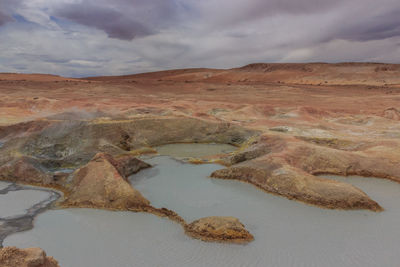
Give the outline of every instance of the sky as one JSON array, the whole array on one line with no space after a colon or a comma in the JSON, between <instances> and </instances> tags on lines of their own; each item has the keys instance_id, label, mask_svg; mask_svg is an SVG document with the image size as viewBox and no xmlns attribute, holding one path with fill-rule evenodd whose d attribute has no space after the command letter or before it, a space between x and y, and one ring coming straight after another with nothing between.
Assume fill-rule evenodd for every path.
<instances>
[{"instance_id":1,"label":"sky","mask_svg":"<svg viewBox=\"0 0 400 267\"><path fill-rule=\"evenodd\" d=\"M104 75L119 75L169 69L201 67L220 68L231 68L257 62L341 62L358 61L400 63L400 0L172 0L0 0L0 72L48 73L72 77Z\"/></svg>"}]
</instances>

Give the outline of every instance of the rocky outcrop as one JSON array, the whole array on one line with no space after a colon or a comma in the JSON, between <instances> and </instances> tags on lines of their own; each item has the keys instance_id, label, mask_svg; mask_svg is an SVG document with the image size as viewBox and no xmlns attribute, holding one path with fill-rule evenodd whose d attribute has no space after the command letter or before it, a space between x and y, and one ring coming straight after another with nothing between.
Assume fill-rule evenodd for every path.
<instances>
[{"instance_id":1,"label":"rocky outcrop","mask_svg":"<svg viewBox=\"0 0 400 267\"><path fill-rule=\"evenodd\" d=\"M275 136L271 136L263 135L256 139L243 145L240 150L236 152L231 156L230 156L228 161L228 165L235 164L246 161L254 159L273 152L281 151L287 146L283 139Z\"/></svg>"},{"instance_id":2,"label":"rocky outcrop","mask_svg":"<svg viewBox=\"0 0 400 267\"><path fill-rule=\"evenodd\" d=\"M195 221L185 226L185 233L193 238L200 239L204 241L224 242L231 243L246 243L254 240L254 237L246 230L244 225L237 219L232 217L206 217Z\"/></svg>"},{"instance_id":3,"label":"rocky outcrop","mask_svg":"<svg viewBox=\"0 0 400 267\"><path fill-rule=\"evenodd\" d=\"M368 150L355 153L341 150L302 144L291 144L291 148L286 151L282 156L289 165L311 174L333 174L345 176L352 175L357 175L367 177L375 177L384 178L400 182L400 161L396 159L389 159L378 155L374 155L373 151L379 150L383 148L387 151L391 151L388 148L376 146L377 147L372 147Z\"/></svg>"},{"instance_id":4,"label":"rocky outcrop","mask_svg":"<svg viewBox=\"0 0 400 267\"><path fill-rule=\"evenodd\" d=\"M44 251L39 248L35 248L19 249L15 247L6 247L0 249L0 267L60 267L57 261L52 257L48 257Z\"/></svg>"},{"instance_id":5,"label":"rocky outcrop","mask_svg":"<svg viewBox=\"0 0 400 267\"><path fill-rule=\"evenodd\" d=\"M129 154L125 154L114 158L108 157L110 161L123 177L127 177L131 175L136 173L142 169L148 168L152 166L138 159L134 156Z\"/></svg>"},{"instance_id":6,"label":"rocky outcrop","mask_svg":"<svg viewBox=\"0 0 400 267\"><path fill-rule=\"evenodd\" d=\"M19 150L22 154L37 157L43 161L47 161L53 164L72 166L80 166L86 163L98 152L103 152L115 156L137 151L142 149L170 143L223 143L240 145L252 136L257 135L260 131L250 130L229 123L221 122L216 123L185 117L164 117L148 116L150 117L125 120L103 120L99 119L91 121L53 121L39 133L35 133L16 143L15 147L10 144L8 150Z\"/></svg>"},{"instance_id":7,"label":"rocky outcrop","mask_svg":"<svg viewBox=\"0 0 400 267\"><path fill-rule=\"evenodd\" d=\"M78 207L101 208L123 210L134 210L141 211L144 207L150 205L149 201L142 196L140 192L133 188L126 179L118 170L114 164L117 164L110 155L99 153L87 164L74 172L72 182L66 199L62 204L63 206Z\"/></svg>"},{"instance_id":8,"label":"rocky outcrop","mask_svg":"<svg viewBox=\"0 0 400 267\"><path fill-rule=\"evenodd\" d=\"M226 169L218 170L212 173L210 177L225 179L234 179L250 183L268 192L314 205L326 208L337 209L367 209L375 211L381 211L382 209L379 204L372 200L361 190L349 184L314 176L302 171L281 163L277 160L263 158L236 165Z\"/></svg>"},{"instance_id":9,"label":"rocky outcrop","mask_svg":"<svg viewBox=\"0 0 400 267\"><path fill-rule=\"evenodd\" d=\"M9 181L24 184L49 187L54 188L58 190L64 191L65 182L68 176L68 173L60 171L51 172L43 165L41 161L36 158L27 156L15 156L7 161L6 163L0 166L0 180Z\"/></svg>"},{"instance_id":10,"label":"rocky outcrop","mask_svg":"<svg viewBox=\"0 0 400 267\"><path fill-rule=\"evenodd\" d=\"M16 158L1 166L0 169L0 179L3 180L32 184L37 184L48 185L52 183L52 176L45 172L45 171L37 160L31 157L21 156L23 157Z\"/></svg>"},{"instance_id":11,"label":"rocky outcrop","mask_svg":"<svg viewBox=\"0 0 400 267\"><path fill-rule=\"evenodd\" d=\"M326 208L337 209L368 209L374 211L382 211L382 207L361 190L352 185L316 176L320 174L331 174L344 176L353 175L384 178L400 182L400 162L392 157L399 153L399 146L393 141L384 141L373 143L364 141L321 138L303 138L279 135L274 134L270 136L265 134L230 158L232 165L228 168L216 171L210 176L215 178L239 180L253 184L267 192Z\"/></svg>"}]
</instances>

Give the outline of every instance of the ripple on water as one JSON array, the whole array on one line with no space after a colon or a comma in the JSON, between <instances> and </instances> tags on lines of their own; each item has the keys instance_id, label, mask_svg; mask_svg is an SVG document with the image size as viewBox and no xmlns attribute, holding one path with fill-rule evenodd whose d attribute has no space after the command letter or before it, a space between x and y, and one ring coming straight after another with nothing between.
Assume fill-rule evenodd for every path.
<instances>
[{"instance_id":1,"label":"ripple on water","mask_svg":"<svg viewBox=\"0 0 400 267\"><path fill-rule=\"evenodd\" d=\"M365 211L338 211L321 209L265 193L248 184L244 184L236 181L218 180L206 178L212 171L222 167L217 165L193 165L183 164L165 157L150 159L150 163L156 166L131 177L136 187L153 202L160 206L165 206L176 211L186 219L190 220L212 215L227 215L239 218L250 232L255 236L255 240L247 245L232 245L202 242L185 236L181 227L177 224L150 214L80 209L49 211L37 217L34 230L9 236L5 241L5 245L14 245L22 247L39 246L58 259L63 267L83 266L87 267L120 266L200 266L267 266L308 267L313 266L340 267L367 267L378 266L397 267L400 260L400 232L398 228L400 221L400 185L386 180L359 178L351 178L347 180L358 186L383 206L386 210L380 213Z\"/></svg>"}]
</instances>

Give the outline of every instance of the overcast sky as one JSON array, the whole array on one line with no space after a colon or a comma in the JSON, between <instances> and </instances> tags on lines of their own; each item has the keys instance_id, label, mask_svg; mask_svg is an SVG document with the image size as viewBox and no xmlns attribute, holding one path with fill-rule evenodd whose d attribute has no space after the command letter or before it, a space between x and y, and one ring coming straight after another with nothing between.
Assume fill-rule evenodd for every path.
<instances>
[{"instance_id":1,"label":"overcast sky","mask_svg":"<svg viewBox=\"0 0 400 267\"><path fill-rule=\"evenodd\" d=\"M224 68L235 67L255 62L320 62L365 61L400 63L400 0L177 0L0 0L0 72L50 73L67 76L116 75L175 68L205 67Z\"/></svg>"}]
</instances>

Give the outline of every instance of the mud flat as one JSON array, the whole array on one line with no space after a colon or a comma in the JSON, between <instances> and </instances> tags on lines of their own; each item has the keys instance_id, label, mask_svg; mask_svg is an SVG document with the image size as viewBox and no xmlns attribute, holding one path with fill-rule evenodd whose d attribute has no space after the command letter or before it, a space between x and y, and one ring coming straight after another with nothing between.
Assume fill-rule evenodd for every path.
<instances>
[{"instance_id":1,"label":"mud flat","mask_svg":"<svg viewBox=\"0 0 400 267\"><path fill-rule=\"evenodd\" d=\"M365 210L347 211L321 209L268 194L251 185L231 180L218 180L207 177L211 172L224 167L212 164L198 165L183 163L167 157L156 157L146 161L155 166L129 177L134 186L157 207L165 207L173 209L189 221L208 216L233 216L239 219L254 236L256 240L246 245L230 245L215 243L204 243L184 235L181 226L167 219L144 213L116 212L102 210L82 209L51 210L39 215L32 230L12 235L5 240L5 245L23 247L38 246L57 259L62 267L85 266L89 267L116 266L131 266L135 264L142 266L298 266L341 266L348 267L397 266L400 259L397 246L400 234L397 230L399 220L400 208L397 204L400 199L400 185L387 180L355 177L343 178L329 177L354 184L379 201L385 206L385 211L376 213Z\"/></svg>"}]
</instances>

